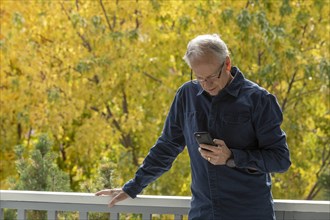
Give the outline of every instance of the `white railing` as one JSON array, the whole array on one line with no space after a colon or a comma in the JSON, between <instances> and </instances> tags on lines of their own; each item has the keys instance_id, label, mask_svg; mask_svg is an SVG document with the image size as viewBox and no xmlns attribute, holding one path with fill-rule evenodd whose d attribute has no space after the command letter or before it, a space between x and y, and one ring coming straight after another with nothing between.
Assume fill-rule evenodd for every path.
<instances>
[{"instance_id":1,"label":"white railing","mask_svg":"<svg viewBox=\"0 0 330 220\"><path fill-rule=\"evenodd\" d=\"M121 202L111 208L106 207L111 197L98 197L93 194L89 193L45 192L33 191L22 191L0 190L0 219L4 219L4 209L13 209L17 210L17 219L21 220L26 219L27 210L46 210L48 219L57 219L57 215L59 211L74 211L79 213L79 219L83 220L88 219L89 213L94 212L101 212L108 213L109 219L120 219L120 215L130 213L141 214L140 219L152 219L152 217L162 219L161 214L168 214L163 219L187 219L187 215L190 205L190 197L174 196L151 196L143 195L139 196L135 199L128 199ZM293 219L298 220L303 219L330 220L330 201L324 201L288 200L275 200L275 207L277 220Z\"/></svg>"}]
</instances>

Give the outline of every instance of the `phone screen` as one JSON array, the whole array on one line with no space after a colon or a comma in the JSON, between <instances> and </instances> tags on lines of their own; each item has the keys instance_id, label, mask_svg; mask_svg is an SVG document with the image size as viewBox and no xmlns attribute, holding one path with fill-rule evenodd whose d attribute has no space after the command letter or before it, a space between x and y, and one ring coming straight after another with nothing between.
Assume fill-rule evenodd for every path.
<instances>
[{"instance_id":1,"label":"phone screen","mask_svg":"<svg viewBox=\"0 0 330 220\"><path fill-rule=\"evenodd\" d=\"M209 133L207 132L195 132L194 135L196 139L196 141L200 144L204 144L216 146L216 144L214 144L213 140Z\"/></svg>"}]
</instances>

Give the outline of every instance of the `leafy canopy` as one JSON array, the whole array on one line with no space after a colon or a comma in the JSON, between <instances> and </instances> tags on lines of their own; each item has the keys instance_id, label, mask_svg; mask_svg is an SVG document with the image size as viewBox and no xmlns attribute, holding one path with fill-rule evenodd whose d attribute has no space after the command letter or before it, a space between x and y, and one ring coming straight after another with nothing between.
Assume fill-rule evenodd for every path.
<instances>
[{"instance_id":1,"label":"leafy canopy","mask_svg":"<svg viewBox=\"0 0 330 220\"><path fill-rule=\"evenodd\" d=\"M0 37L1 73L0 97L1 113L1 182L15 171L15 167L11 162L15 156L13 146L21 144L30 149L29 141L38 134L46 132L54 139L53 151L59 154L58 165L71 176L71 189L84 190L82 186L92 179L99 179L98 168L102 161L109 161L113 173L112 186L120 186L133 176L135 171L161 132L163 123L176 90L184 82L190 79L188 66L181 60L188 41L200 33L219 33L230 49L232 61L245 73L246 77L258 83L276 95L284 113L283 128L287 133L293 164L287 173L274 175L274 195L278 198L314 198L324 186L323 176L329 163L329 69L329 1L317 0L302 1L294 0L273 1L261 0L231 1L86 1L49 1L45 0L25 1L15 1L3 0L1 6L1 33ZM170 171L146 189L146 194L189 195L190 175L189 160L186 150L176 161Z\"/></svg>"}]
</instances>

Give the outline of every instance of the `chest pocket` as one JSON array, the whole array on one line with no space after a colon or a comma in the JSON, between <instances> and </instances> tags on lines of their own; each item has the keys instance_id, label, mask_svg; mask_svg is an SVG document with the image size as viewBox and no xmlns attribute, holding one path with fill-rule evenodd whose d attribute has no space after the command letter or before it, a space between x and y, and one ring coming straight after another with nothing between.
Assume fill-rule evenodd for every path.
<instances>
[{"instance_id":1,"label":"chest pocket","mask_svg":"<svg viewBox=\"0 0 330 220\"><path fill-rule=\"evenodd\" d=\"M248 113L238 113L228 114L229 113L225 114L223 118L223 122L224 124L229 126L231 125L233 126L238 125L242 125L249 122L250 120L250 114Z\"/></svg>"},{"instance_id":2,"label":"chest pocket","mask_svg":"<svg viewBox=\"0 0 330 220\"><path fill-rule=\"evenodd\" d=\"M252 123L251 118L251 116L249 112L236 112L234 113L225 113L221 120L221 132L223 136L225 141L228 145L228 146L236 148L244 148L245 146L249 146L250 144L255 142L255 134Z\"/></svg>"},{"instance_id":3,"label":"chest pocket","mask_svg":"<svg viewBox=\"0 0 330 220\"><path fill-rule=\"evenodd\" d=\"M208 129L208 121L206 115L202 113L198 112L194 111L196 112L189 112L184 115L185 118L184 123L185 121L184 131L186 139L186 143L196 143L193 133L199 131L207 131Z\"/></svg>"}]
</instances>

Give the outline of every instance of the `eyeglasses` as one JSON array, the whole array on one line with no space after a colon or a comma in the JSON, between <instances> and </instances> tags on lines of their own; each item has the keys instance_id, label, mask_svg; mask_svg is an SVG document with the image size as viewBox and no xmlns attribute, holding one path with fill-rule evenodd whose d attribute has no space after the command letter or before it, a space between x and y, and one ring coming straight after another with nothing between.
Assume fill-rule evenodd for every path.
<instances>
[{"instance_id":1,"label":"eyeglasses","mask_svg":"<svg viewBox=\"0 0 330 220\"><path fill-rule=\"evenodd\" d=\"M224 66L225 62L226 61L224 61L219 70L219 72L220 73L214 74L204 79L202 78L197 77L194 81L192 78L193 72L191 68L191 81L196 83L197 80L200 83L210 82L215 79L217 78L219 79L222 73L222 70Z\"/></svg>"}]
</instances>

